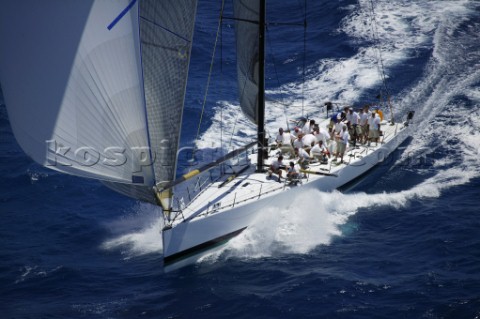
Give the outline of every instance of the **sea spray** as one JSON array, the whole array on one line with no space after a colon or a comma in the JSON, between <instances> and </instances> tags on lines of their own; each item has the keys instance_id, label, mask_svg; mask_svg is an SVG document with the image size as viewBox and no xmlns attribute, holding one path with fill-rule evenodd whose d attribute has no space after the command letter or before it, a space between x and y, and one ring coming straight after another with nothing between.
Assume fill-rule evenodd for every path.
<instances>
[{"instance_id":1,"label":"sea spray","mask_svg":"<svg viewBox=\"0 0 480 319\"><path fill-rule=\"evenodd\" d=\"M330 245L335 236L342 236L341 226L348 223L348 218L356 213L362 208L385 206L396 210L406 206L410 200L436 198L440 196L443 190L468 183L471 179L480 176L478 165L451 167L445 170L438 170L434 175L415 186L407 190L389 193L385 192L370 194L362 192L358 193L324 192L316 190L306 190L301 194L293 198L291 204L286 207L277 207L273 206L261 212L253 223L242 233L228 242L221 250L208 254L199 260L209 262L231 258L240 258L245 259L278 256L289 254L307 254L320 245ZM131 213L117 220L112 221L106 225L114 235L102 244L102 248L108 250L120 250L127 259L136 256L153 253L162 254L162 241L161 230L163 226L163 221L161 209L149 204L140 203L133 208ZM468 152L472 157L474 152ZM474 159L468 158L469 163Z\"/></svg>"},{"instance_id":2,"label":"sea spray","mask_svg":"<svg viewBox=\"0 0 480 319\"><path fill-rule=\"evenodd\" d=\"M101 246L102 249L109 250L120 250L126 259L136 256L154 253L161 254L163 249L161 231L163 227L163 223L162 212L160 208L147 203L140 203L132 209L132 212L127 215L123 216L119 219L109 222L106 226L113 234L112 238L106 240Z\"/></svg>"},{"instance_id":3,"label":"sea spray","mask_svg":"<svg viewBox=\"0 0 480 319\"><path fill-rule=\"evenodd\" d=\"M473 178L478 177L479 173L462 169L452 168L447 171L440 171L432 177L415 186L410 189L393 193L385 193L368 194L363 192L359 193L322 192L317 190L307 190L299 196L292 199L291 205L282 208L272 207L261 213L251 226L238 236L230 241L223 249L206 256L201 260L208 262L231 258L240 258L245 259L280 256L287 254L307 254L321 245L330 245L335 236L342 236L341 226L348 222L349 217L357 213L359 209L371 207L384 207L398 209L405 207L412 199L421 199L438 198L443 190L455 186L465 184Z\"/></svg>"}]
</instances>

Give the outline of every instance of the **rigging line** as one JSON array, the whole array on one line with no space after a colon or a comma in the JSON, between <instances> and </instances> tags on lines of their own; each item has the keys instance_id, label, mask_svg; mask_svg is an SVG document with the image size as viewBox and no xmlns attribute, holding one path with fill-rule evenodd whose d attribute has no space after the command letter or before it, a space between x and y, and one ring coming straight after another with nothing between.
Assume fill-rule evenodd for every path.
<instances>
[{"instance_id":1,"label":"rigging line","mask_svg":"<svg viewBox=\"0 0 480 319\"><path fill-rule=\"evenodd\" d=\"M277 81L277 85L278 85L280 89L281 86L277 70L275 57L273 53L270 54L271 57L274 69L275 76ZM284 103L278 103L282 105L283 105L283 110L285 117L286 124L287 126L287 130L289 130L288 115L287 117L286 106L288 104ZM272 48L271 41L269 35L269 29L268 27L266 28L267 34L269 36L266 37L269 47ZM281 94L283 99L284 94L282 89L282 93Z\"/></svg>"},{"instance_id":2,"label":"rigging line","mask_svg":"<svg viewBox=\"0 0 480 319\"><path fill-rule=\"evenodd\" d=\"M302 73L303 73L302 94L302 116L304 115L304 111L305 93L305 79L306 59L306 45L307 25L307 0L305 0L304 3L304 22L303 47L303 69Z\"/></svg>"},{"instance_id":3,"label":"rigging line","mask_svg":"<svg viewBox=\"0 0 480 319\"><path fill-rule=\"evenodd\" d=\"M303 106L301 105L296 105L285 102L280 101L270 97L269 97L265 100L273 104L274 107L276 105L274 104L279 104L285 107L286 106L288 106L290 108L300 108ZM325 105L322 103L320 104L308 104L310 105L306 108L314 109L319 107L323 107ZM348 103L342 103L342 105L348 105ZM334 104L336 104L335 102Z\"/></svg>"},{"instance_id":4,"label":"rigging line","mask_svg":"<svg viewBox=\"0 0 480 319\"><path fill-rule=\"evenodd\" d=\"M235 130L238 119L238 115L241 113L241 109L238 113L237 111L236 113L233 128L231 132L229 142L227 148L227 150L230 149L232 143ZM247 78L246 77L243 86L242 92L240 95L240 100L242 96L243 97L245 90ZM226 17L224 17L224 19L229 19ZM233 6L233 2L232 0L232 4ZM223 125L223 121L221 121L222 123ZM258 25L258 20L257 23ZM240 21L239 19L238 21ZM241 108L241 106L239 107ZM240 87L239 88L240 90Z\"/></svg>"},{"instance_id":5,"label":"rigging line","mask_svg":"<svg viewBox=\"0 0 480 319\"><path fill-rule=\"evenodd\" d=\"M220 20L220 71L220 83L223 83L222 79L223 77L223 15L221 15ZM222 156L223 154L223 121L221 120L220 123L220 149ZM223 111L224 105L220 105L220 119L222 119L223 119ZM224 87L222 84L222 89L224 89Z\"/></svg>"},{"instance_id":6,"label":"rigging line","mask_svg":"<svg viewBox=\"0 0 480 319\"><path fill-rule=\"evenodd\" d=\"M228 149L230 149L233 139L239 114L242 113L241 110L240 112L236 112L234 124L231 132L230 139L228 147ZM245 93L248 78L246 75L245 78L243 85L242 92L240 95L240 100L242 99ZM252 60L251 63L253 63L256 61ZM241 101L240 103L240 109L241 107Z\"/></svg>"},{"instance_id":7,"label":"rigging line","mask_svg":"<svg viewBox=\"0 0 480 319\"><path fill-rule=\"evenodd\" d=\"M381 77L383 83L383 77L380 63L379 62L380 58L381 58L378 54L378 44L379 40L377 34L377 30L374 18L375 15L373 10L373 6L370 2L371 8L370 6L369 8L367 3L368 16L370 29L372 38L372 42L373 42L376 55L377 63L377 67L379 74Z\"/></svg>"},{"instance_id":8,"label":"rigging line","mask_svg":"<svg viewBox=\"0 0 480 319\"><path fill-rule=\"evenodd\" d=\"M383 83L387 97L386 104L389 106L391 114L391 118L392 124L394 120L393 107L390 100L390 94L389 89L387 83L385 72L382 55L381 51L379 47L379 43L380 43L378 35L377 23L375 13L373 0L370 0L371 19L372 23L372 27L374 39L375 42L376 40L376 45L378 52L379 58L379 62L381 69L381 74Z\"/></svg>"},{"instance_id":9,"label":"rigging line","mask_svg":"<svg viewBox=\"0 0 480 319\"><path fill-rule=\"evenodd\" d=\"M215 41L211 59L210 67L204 97L202 106L202 110L200 116L199 123L195 140L198 140L200 133L201 125L205 109L206 102L208 94L209 87L212 74L217 44L221 28L224 5L225 1L223 0L222 1L219 22L217 29Z\"/></svg>"},{"instance_id":10,"label":"rigging line","mask_svg":"<svg viewBox=\"0 0 480 319\"><path fill-rule=\"evenodd\" d=\"M226 20L230 20L244 22L255 24L259 25L259 21L247 19L239 18L229 17L226 16L222 18Z\"/></svg>"},{"instance_id":11,"label":"rigging line","mask_svg":"<svg viewBox=\"0 0 480 319\"><path fill-rule=\"evenodd\" d=\"M160 28L169 33L189 43L191 42L190 40L179 34L159 24L152 20L142 16L139 16L140 18L141 19L152 24L153 25Z\"/></svg>"},{"instance_id":12,"label":"rigging line","mask_svg":"<svg viewBox=\"0 0 480 319\"><path fill-rule=\"evenodd\" d=\"M231 133L229 142L227 150L228 149L230 149L233 139L235 132L236 126L238 119L239 114L243 112L240 110L240 112L236 112L234 123ZM248 77L245 76L245 79L243 85L242 92L240 95L240 100L242 99L245 93ZM241 101L240 103L240 107L241 109ZM254 62L253 59L252 62Z\"/></svg>"},{"instance_id":13,"label":"rigging line","mask_svg":"<svg viewBox=\"0 0 480 319\"><path fill-rule=\"evenodd\" d=\"M227 150L228 148L229 150L232 145L233 137L235 133L235 129L237 125L238 117L238 116L241 112L241 110L235 114L235 119L233 123L233 127L232 131L230 135L230 139L228 142ZM231 20L251 23L258 24L258 21L255 21L243 19L239 19L228 17L226 17L222 15L222 19L225 20ZM246 77L243 86L242 93L240 94L240 98L242 97L245 92L246 82L247 82L247 78ZM223 119L223 112L220 118ZM223 121L221 121L220 125L223 125ZM224 46L220 46L221 50ZM232 0L232 7L233 5L233 1L235 0Z\"/></svg>"},{"instance_id":14,"label":"rigging line","mask_svg":"<svg viewBox=\"0 0 480 319\"><path fill-rule=\"evenodd\" d=\"M231 133L229 142L227 150L228 149L230 149L233 139L236 126L238 119L238 117L241 112L240 110L240 112L236 112L234 123L234 125Z\"/></svg>"},{"instance_id":15,"label":"rigging line","mask_svg":"<svg viewBox=\"0 0 480 319\"><path fill-rule=\"evenodd\" d=\"M380 69L380 73L382 78L383 85L387 94L388 95L389 95L389 91L386 78L383 61L382 55L381 51L379 47L379 43L380 41L378 35L378 27L375 14L373 0L370 0L370 7L371 15L370 19L371 21L373 38L375 45L376 48L378 52L378 56Z\"/></svg>"},{"instance_id":16,"label":"rigging line","mask_svg":"<svg viewBox=\"0 0 480 319\"><path fill-rule=\"evenodd\" d=\"M304 25L302 21L302 23L292 22L279 22L273 21L265 24L267 26L271 26L269 25L276 26L302 26ZM238 18L230 17L224 17L224 20L230 20L244 22L255 24L259 25L259 22L254 20Z\"/></svg>"}]
</instances>

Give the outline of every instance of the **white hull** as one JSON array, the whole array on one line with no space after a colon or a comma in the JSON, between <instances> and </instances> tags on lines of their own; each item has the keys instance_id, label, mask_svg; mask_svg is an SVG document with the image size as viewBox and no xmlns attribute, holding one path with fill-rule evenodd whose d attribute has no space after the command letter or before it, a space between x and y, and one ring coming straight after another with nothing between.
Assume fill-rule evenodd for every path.
<instances>
[{"instance_id":1,"label":"white hull","mask_svg":"<svg viewBox=\"0 0 480 319\"><path fill-rule=\"evenodd\" d=\"M281 189L269 191L264 187L265 191L237 205L198 216L199 210L192 213L193 218L174 224L172 228L163 231L164 258L166 270L173 269L195 262L206 251L221 245L247 228L264 209L271 206L280 207L287 205L291 202L291 198L306 189L317 189L321 191L332 191L360 177L381 162L399 146L408 136L408 127L391 133L391 137L382 144L367 151L365 156L350 161L349 165L343 165L330 171L336 176L315 175L301 185L295 186L285 186L273 180L263 182L265 186L271 184ZM253 168L237 178L246 184L248 180L255 180L266 179L266 175L261 173L254 173ZM219 193L218 185L211 186ZM226 193L233 193L227 187ZM208 211L208 205L201 208Z\"/></svg>"}]
</instances>

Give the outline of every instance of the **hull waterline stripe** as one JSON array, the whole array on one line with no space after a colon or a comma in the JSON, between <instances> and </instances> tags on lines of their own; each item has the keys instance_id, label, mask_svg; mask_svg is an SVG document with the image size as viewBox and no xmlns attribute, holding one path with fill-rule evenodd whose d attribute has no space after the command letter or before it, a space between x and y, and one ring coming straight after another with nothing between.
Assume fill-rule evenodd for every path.
<instances>
[{"instance_id":1,"label":"hull waterline stripe","mask_svg":"<svg viewBox=\"0 0 480 319\"><path fill-rule=\"evenodd\" d=\"M203 252L216 247L227 242L227 241L243 232L247 227L245 227L230 233L209 241L203 243L185 250L166 257L164 257L164 266L172 264L181 260Z\"/></svg>"}]
</instances>

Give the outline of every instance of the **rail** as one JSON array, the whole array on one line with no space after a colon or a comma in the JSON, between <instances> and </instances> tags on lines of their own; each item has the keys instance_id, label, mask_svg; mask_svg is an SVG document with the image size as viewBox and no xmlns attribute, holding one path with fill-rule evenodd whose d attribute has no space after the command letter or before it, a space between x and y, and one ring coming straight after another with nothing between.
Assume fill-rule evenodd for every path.
<instances>
[{"instance_id":1,"label":"rail","mask_svg":"<svg viewBox=\"0 0 480 319\"><path fill-rule=\"evenodd\" d=\"M231 208L229 207L233 208L237 205L248 201L258 199L262 196L268 194L284 189L284 185L285 183L284 182L281 186L264 192L262 192L262 186L264 185L260 185L260 189L259 192L249 196L240 200L237 200L237 192L234 193L234 200L229 203L225 205L220 206L220 203L216 203L216 205L213 205L211 210L211 206L209 202L206 211L197 215L198 216L206 216L224 209Z\"/></svg>"}]
</instances>

